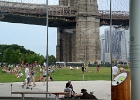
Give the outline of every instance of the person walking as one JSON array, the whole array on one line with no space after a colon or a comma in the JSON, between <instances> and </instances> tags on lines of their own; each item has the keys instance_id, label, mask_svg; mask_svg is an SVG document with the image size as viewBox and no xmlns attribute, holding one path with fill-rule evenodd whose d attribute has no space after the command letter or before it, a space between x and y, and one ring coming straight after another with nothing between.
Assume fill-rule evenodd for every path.
<instances>
[{"instance_id":1,"label":"person walking","mask_svg":"<svg viewBox=\"0 0 140 100\"><path fill-rule=\"evenodd\" d=\"M118 68L116 64L112 67L112 81L118 74Z\"/></svg>"},{"instance_id":2,"label":"person walking","mask_svg":"<svg viewBox=\"0 0 140 100\"><path fill-rule=\"evenodd\" d=\"M47 72L46 67L44 67L43 72L43 85L45 85L46 78L47 74L46 72L46 70Z\"/></svg>"},{"instance_id":3,"label":"person walking","mask_svg":"<svg viewBox=\"0 0 140 100\"><path fill-rule=\"evenodd\" d=\"M97 65L96 70L97 68L97 73L100 73L100 65Z\"/></svg>"},{"instance_id":4,"label":"person walking","mask_svg":"<svg viewBox=\"0 0 140 100\"><path fill-rule=\"evenodd\" d=\"M31 79L33 83L33 87L35 87L36 86L35 81L35 75L34 66L32 66L31 71Z\"/></svg>"},{"instance_id":5,"label":"person walking","mask_svg":"<svg viewBox=\"0 0 140 100\"><path fill-rule=\"evenodd\" d=\"M30 75L29 66L30 65L26 64L25 73L27 81L27 85L26 89L31 89L29 87L30 79Z\"/></svg>"}]
</instances>

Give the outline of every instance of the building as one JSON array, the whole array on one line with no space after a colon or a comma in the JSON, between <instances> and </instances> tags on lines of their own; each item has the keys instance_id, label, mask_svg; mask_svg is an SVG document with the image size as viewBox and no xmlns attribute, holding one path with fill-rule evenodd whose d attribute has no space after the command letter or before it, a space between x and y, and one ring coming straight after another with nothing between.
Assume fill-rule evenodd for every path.
<instances>
[{"instance_id":1,"label":"building","mask_svg":"<svg viewBox=\"0 0 140 100\"><path fill-rule=\"evenodd\" d=\"M112 28L112 37L110 34L110 28L106 28L108 29L105 29L105 34L101 36L101 57L103 61L107 62L112 61L108 59L111 59L111 56L112 56L112 60L117 61L121 61L126 62L129 60L129 31L121 28L118 29ZM110 50L111 44L109 43L112 43L112 50L110 53L111 48ZM111 55L110 54L111 52L113 54ZM109 37L111 36L112 38ZM103 60L104 59L106 60Z\"/></svg>"},{"instance_id":2,"label":"building","mask_svg":"<svg viewBox=\"0 0 140 100\"><path fill-rule=\"evenodd\" d=\"M105 62L105 34L102 34L100 37L101 49L101 62Z\"/></svg>"}]
</instances>

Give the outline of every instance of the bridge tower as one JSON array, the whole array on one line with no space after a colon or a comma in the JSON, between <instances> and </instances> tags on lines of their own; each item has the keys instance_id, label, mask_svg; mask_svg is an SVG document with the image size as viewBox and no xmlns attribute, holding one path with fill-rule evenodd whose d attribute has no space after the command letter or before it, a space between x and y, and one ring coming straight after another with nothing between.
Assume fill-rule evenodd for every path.
<instances>
[{"instance_id":1,"label":"bridge tower","mask_svg":"<svg viewBox=\"0 0 140 100\"><path fill-rule=\"evenodd\" d=\"M59 0L59 5L68 6L76 6L77 5L77 1L79 0Z\"/></svg>"},{"instance_id":2,"label":"bridge tower","mask_svg":"<svg viewBox=\"0 0 140 100\"><path fill-rule=\"evenodd\" d=\"M100 47L99 34L100 20L98 10L97 0L59 0L59 5L74 7L78 8L77 9L76 24L75 26L64 27L60 27L58 28L57 39L57 51L56 55L57 61L74 62L81 62L90 63L95 61L96 60L100 60Z\"/></svg>"},{"instance_id":3,"label":"bridge tower","mask_svg":"<svg viewBox=\"0 0 140 100\"><path fill-rule=\"evenodd\" d=\"M57 40L56 53L56 57L57 61L71 62L75 60L73 60L74 46L75 42L75 38L76 30L75 32L76 28L76 25L72 26L60 27L57 28ZM59 5L63 6L76 7L76 4L77 0L59 0Z\"/></svg>"},{"instance_id":4,"label":"bridge tower","mask_svg":"<svg viewBox=\"0 0 140 100\"><path fill-rule=\"evenodd\" d=\"M86 63L90 63L95 61L96 60L100 60L100 55L101 57L100 50L100 45L99 34L100 20L98 10L97 0L78 0L77 7L78 14L77 15L76 29L76 33L75 52L75 61L82 61Z\"/></svg>"}]
</instances>

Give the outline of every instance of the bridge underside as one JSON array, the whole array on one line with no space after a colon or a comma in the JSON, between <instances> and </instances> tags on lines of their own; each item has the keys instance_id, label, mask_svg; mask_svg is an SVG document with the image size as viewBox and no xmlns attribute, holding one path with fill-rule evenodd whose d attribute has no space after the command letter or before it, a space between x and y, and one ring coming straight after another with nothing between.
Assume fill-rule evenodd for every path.
<instances>
[{"instance_id":1,"label":"bridge underside","mask_svg":"<svg viewBox=\"0 0 140 100\"><path fill-rule=\"evenodd\" d=\"M122 20L118 19L112 19L112 25L116 25L124 27L127 26L129 26L129 19L123 19L125 20L121 19ZM110 19L100 19L100 26L105 25L110 25Z\"/></svg>"},{"instance_id":2,"label":"bridge underside","mask_svg":"<svg viewBox=\"0 0 140 100\"><path fill-rule=\"evenodd\" d=\"M8 14L4 15L3 13L4 17L5 18L1 18L0 16L0 21L4 22L17 23L29 24L34 25L39 25L46 26L46 17L42 18L44 17L38 18L40 17L23 16L19 15ZM73 18L74 20L73 22L69 21L68 22L68 17L65 21L64 18L60 17L52 18L53 17L48 17L49 21L49 27L68 27L72 26L72 27L76 25L76 20L77 19ZM112 19L112 25L116 25L124 27L122 26L129 26L129 19L123 19L125 20L121 19L122 20L118 19ZM100 26L106 25L106 26L110 25L110 19L100 19ZM0 15L2 15L1 13Z\"/></svg>"},{"instance_id":3,"label":"bridge underside","mask_svg":"<svg viewBox=\"0 0 140 100\"><path fill-rule=\"evenodd\" d=\"M29 24L34 25L39 25L46 26L46 17L42 18L41 16L41 18L28 16L22 16L10 14L6 15L5 14L4 18L0 18L0 21L4 22L17 23ZM49 27L67 27L72 26L76 24L76 22L70 22L66 20L64 20L61 18L56 18L48 17L49 20L48 25L49 23Z\"/></svg>"}]
</instances>

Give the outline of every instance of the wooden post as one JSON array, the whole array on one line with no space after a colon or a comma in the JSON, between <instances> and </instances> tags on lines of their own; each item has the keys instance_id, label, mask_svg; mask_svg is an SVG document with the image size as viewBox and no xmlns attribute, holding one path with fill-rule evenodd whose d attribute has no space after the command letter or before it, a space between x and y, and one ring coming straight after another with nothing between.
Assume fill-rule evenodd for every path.
<instances>
[{"instance_id":1,"label":"wooden post","mask_svg":"<svg viewBox=\"0 0 140 100\"><path fill-rule=\"evenodd\" d=\"M121 80L122 82L119 83L118 81L114 81L117 82L115 86L113 83L113 82L115 79L115 77L113 81L112 80L111 91L111 100L130 100L130 73L128 72L123 72L126 73L127 76L126 77L124 80L123 79ZM121 76L122 73L118 75L118 77Z\"/></svg>"}]
</instances>

